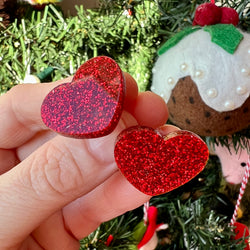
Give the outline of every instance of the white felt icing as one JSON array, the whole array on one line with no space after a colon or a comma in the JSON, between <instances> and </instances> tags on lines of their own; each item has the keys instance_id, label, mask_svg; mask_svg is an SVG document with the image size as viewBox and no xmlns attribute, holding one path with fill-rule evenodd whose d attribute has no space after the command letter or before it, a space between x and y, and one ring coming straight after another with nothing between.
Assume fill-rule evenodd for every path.
<instances>
[{"instance_id":1,"label":"white felt icing","mask_svg":"<svg viewBox=\"0 0 250 250\"><path fill-rule=\"evenodd\" d=\"M172 90L180 78L191 75L192 80L196 83L201 97L206 104L215 110L220 112L233 110L241 106L249 96L250 90L250 35L245 32L243 38L234 54L230 54L220 47L211 41L211 37L209 33L201 29L185 37L177 44L159 57L155 64L153 71L153 81L151 90L162 97L168 102ZM185 96L189 93L183 93Z\"/></svg>"}]
</instances>

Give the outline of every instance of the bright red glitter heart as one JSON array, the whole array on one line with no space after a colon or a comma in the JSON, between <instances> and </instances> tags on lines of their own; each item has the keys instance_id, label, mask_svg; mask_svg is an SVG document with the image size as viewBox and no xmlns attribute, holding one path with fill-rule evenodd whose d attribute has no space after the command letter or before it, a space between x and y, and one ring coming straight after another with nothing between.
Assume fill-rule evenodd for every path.
<instances>
[{"instance_id":1,"label":"bright red glitter heart","mask_svg":"<svg viewBox=\"0 0 250 250\"><path fill-rule=\"evenodd\" d=\"M142 192L151 196L158 195L168 192L186 183L193 178L203 170L209 157L209 152L205 143L196 135L188 131L179 131L169 134L164 138L151 128L136 126L123 131L118 137L114 152L116 162L120 170L130 183Z\"/></svg>"},{"instance_id":2,"label":"bright red glitter heart","mask_svg":"<svg viewBox=\"0 0 250 250\"><path fill-rule=\"evenodd\" d=\"M53 89L46 97L43 102L41 109L41 117L46 126L53 130L66 136L78 138L94 138L104 136L112 132L116 126L120 118L123 109L123 105L125 88L125 83L122 71L118 65L112 58L101 56L89 60L79 68L72 82L60 85Z\"/></svg>"}]
</instances>

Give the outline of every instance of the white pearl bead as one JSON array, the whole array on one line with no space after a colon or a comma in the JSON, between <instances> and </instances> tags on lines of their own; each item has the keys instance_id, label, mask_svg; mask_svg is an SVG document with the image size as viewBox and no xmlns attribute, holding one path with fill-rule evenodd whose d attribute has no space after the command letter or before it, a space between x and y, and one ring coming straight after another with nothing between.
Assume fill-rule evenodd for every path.
<instances>
[{"instance_id":1,"label":"white pearl bead","mask_svg":"<svg viewBox=\"0 0 250 250\"><path fill-rule=\"evenodd\" d=\"M236 89L237 94L239 95L243 95L247 93L247 88L244 86L238 86Z\"/></svg>"},{"instance_id":2,"label":"white pearl bead","mask_svg":"<svg viewBox=\"0 0 250 250\"><path fill-rule=\"evenodd\" d=\"M218 94L218 91L214 88L210 88L212 89L208 89L207 92L207 96L211 98L215 98Z\"/></svg>"},{"instance_id":3,"label":"white pearl bead","mask_svg":"<svg viewBox=\"0 0 250 250\"><path fill-rule=\"evenodd\" d=\"M227 101L224 103L224 107L228 110L230 110L234 109L235 105L233 101Z\"/></svg>"},{"instance_id":4,"label":"white pearl bead","mask_svg":"<svg viewBox=\"0 0 250 250\"><path fill-rule=\"evenodd\" d=\"M248 50L248 54L250 54L250 47Z\"/></svg>"},{"instance_id":5,"label":"white pearl bead","mask_svg":"<svg viewBox=\"0 0 250 250\"><path fill-rule=\"evenodd\" d=\"M161 97L164 98L164 94L160 94Z\"/></svg>"},{"instance_id":6,"label":"white pearl bead","mask_svg":"<svg viewBox=\"0 0 250 250\"><path fill-rule=\"evenodd\" d=\"M153 85L151 88L151 91L154 91L156 89Z\"/></svg>"},{"instance_id":7,"label":"white pearl bead","mask_svg":"<svg viewBox=\"0 0 250 250\"><path fill-rule=\"evenodd\" d=\"M242 68L241 71L242 75L247 76L250 74L250 70L246 68Z\"/></svg>"},{"instance_id":8,"label":"white pearl bead","mask_svg":"<svg viewBox=\"0 0 250 250\"><path fill-rule=\"evenodd\" d=\"M174 80L172 77L169 77L167 80L168 84L174 84L175 81Z\"/></svg>"},{"instance_id":9,"label":"white pearl bead","mask_svg":"<svg viewBox=\"0 0 250 250\"><path fill-rule=\"evenodd\" d=\"M195 72L195 77L198 78L202 78L204 73L202 72L204 71L198 70Z\"/></svg>"},{"instance_id":10,"label":"white pearl bead","mask_svg":"<svg viewBox=\"0 0 250 250\"><path fill-rule=\"evenodd\" d=\"M185 63L182 63L180 66L181 71L186 71L188 67L189 66Z\"/></svg>"},{"instance_id":11,"label":"white pearl bead","mask_svg":"<svg viewBox=\"0 0 250 250\"><path fill-rule=\"evenodd\" d=\"M155 66L152 70L152 73L156 73L156 69Z\"/></svg>"}]
</instances>

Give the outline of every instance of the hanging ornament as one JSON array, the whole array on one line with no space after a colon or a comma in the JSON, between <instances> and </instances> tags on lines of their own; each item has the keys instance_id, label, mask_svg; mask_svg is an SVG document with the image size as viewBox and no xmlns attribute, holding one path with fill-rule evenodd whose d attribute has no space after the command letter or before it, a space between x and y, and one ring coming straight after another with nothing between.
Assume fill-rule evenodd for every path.
<instances>
[{"instance_id":1,"label":"hanging ornament","mask_svg":"<svg viewBox=\"0 0 250 250\"><path fill-rule=\"evenodd\" d=\"M31 84L41 83L39 82L41 82L39 78L35 75L28 75L30 74L26 75L25 78L20 82L26 84L32 83Z\"/></svg>"},{"instance_id":2,"label":"hanging ornament","mask_svg":"<svg viewBox=\"0 0 250 250\"><path fill-rule=\"evenodd\" d=\"M226 182L232 184L239 184L241 183L245 173L245 168L247 167L247 163L249 155L249 153L247 149L241 149L237 150L234 148L232 140L230 140L230 147L222 146L221 144L215 145L210 149L210 153L215 155L219 158L222 170L223 177L224 177ZM250 145L250 140L248 141L249 145Z\"/></svg>"},{"instance_id":3,"label":"hanging ornament","mask_svg":"<svg viewBox=\"0 0 250 250\"><path fill-rule=\"evenodd\" d=\"M27 73L23 80L22 79L21 83L25 83L30 84L28 83L34 84L43 82L51 75L54 70L54 68L52 67L48 67L36 75L31 74ZM30 72L30 69L27 71Z\"/></svg>"},{"instance_id":4,"label":"hanging ornament","mask_svg":"<svg viewBox=\"0 0 250 250\"><path fill-rule=\"evenodd\" d=\"M239 18L237 13L233 8L215 6L214 2L201 4L196 11L193 26L187 28L181 31L168 40L158 51L159 56L153 68L153 78L151 90L157 94L163 97L168 106L171 121L180 128L191 131L201 136L227 136L246 128L250 125L249 115L250 109L250 65L249 60L250 46L249 48L250 35L235 27L238 23Z\"/></svg>"},{"instance_id":5,"label":"hanging ornament","mask_svg":"<svg viewBox=\"0 0 250 250\"><path fill-rule=\"evenodd\" d=\"M250 174L250 162L248 158L248 161L246 165L245 170L244 176L242 181L240 191L235 208L233 216L230 223L231 226L235 226L234 225L236 221L238 210L243 196L246 188L246 184L247 185Z\"/></svg>"},{"instance_id":6,"label":"hanging ornament","mask_svg":"<svg viewBox=\"0 0 250 250\"><path fill-rule=\"evenodd\" d=\"M157 231L164 230L168 228L168 224L162 224L164 223L157 224L157 219L158 211L157 207L153 206L149 206L149 203L145 203L144 206L144 225L146 226L146 230L140 242L137 247L138 247L139 250L151 250L155 249L158 244L158 242Z\"/></svg>"},{"instance_id":7,"label":"hanging ornament","mask_svg":"<svg viewBox=\"0 0 250 250\"><path fill-rule=\"evenodd\" d=\"M50 66L48 66L48 67L44 69L44 70L37 74L37 76L40 80L42 82L46 81L47 78L50 77L54 70L54 68Z\"/></svg>"},{"instance_id":8,"label":"hanging ornament","mask_svg":"<svg viewBox=\"0 0 250 250\"><path fill-rule=\"evenodd\" d=\"M110 245L112 242L114 238L113 235L110 234L107 239L105 243L106 246L110 246Z\"/></svg>"},{"instance_id":9,"label":"hanging ornament","mask_svg":"<svg viewBox=\"0 0 250 250\"><path fill-rule=\"evenodd\" d=\"M245 238L244 242L246 246L245 246L244 250L250 250L250 246L248 240L250 233L249 235L249 230L247 226L241 223L237 222L235 222L234 225L234 230L235 234L234 239L237 240L244 238Z\"/></svg>"},{"instance_id":10,"label":"hanging ornament","mask_svg":"<svg viewBox=\"0 0 250 250\"><path fill-rule=\"evenodd\" d=\"M237 216L242 198L244 194L246 187L250 174L250 159L249 157L246 165L245 172L242 182L238 198L236 204L235 208L230 224L231 227L235 227L234 230L235 234L236 234L234 238L237 239L239 239L243 237L245 238L249 236L249 231L247 227L243 224L236 221L237 220ZM245 246L244 250L250 250L250 246L248 242L248 239L245 239L246 248Z\"/></svg>"}]
</instances>

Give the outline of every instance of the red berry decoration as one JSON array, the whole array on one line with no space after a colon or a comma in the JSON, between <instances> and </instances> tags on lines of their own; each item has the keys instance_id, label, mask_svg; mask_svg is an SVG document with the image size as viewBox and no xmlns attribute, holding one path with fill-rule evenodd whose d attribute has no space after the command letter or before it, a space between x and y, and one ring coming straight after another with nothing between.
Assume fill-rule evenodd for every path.
<instances>
[{"instance_id":1,"label":"red berry decoration","mask_svg":"<svg viewBox=\"0 0 250 250\"><path fill-rule=\"evenodd\" d=\"M205 3L200 5L199 5L196 10L194 19L193 24L194 25L198 25L203 26L208 25L212 25L220 22L221 18L221 8L217 6L213 3Z\"/></svg>"},{"instance_id":2,"label":"red berry decoration","mask_svg":"<svg viewBox=\"0 0 250 250\"><path fill-rule=\"evenodd\" d=\"M221 10L222 13L220 23L225 24L234 24L232 25L237 26L239 22L239 16L236 10L232 8L226 7L222 7Z\"/></svg>"},{"instance_id":3,"label":"red berry decoration","mask_svg":"<svg viewBox=\"0 0 250 250\"><path fill-rule=\"evenodd\" d=\"M193 178L203 170L209 157L208 149L205 143L199 137L192 133L187 131L179 131L171 133L164 138L152 128L136 126L123 131L118 137L114 153L116 162L120 170L130 183L143 193L153 196L162 194L170 191L186 183Z\"/></svg>"},{"instance_id":4,"label":"red berry decoration","mask_svg":"<svg viewBox=\"0 0 250 250\"><path fill-rule=\"evenodd\" d=\"M116 126L120 118L123 109L124 91L124 79L122 71L116 62L112 59L107 57L101 56L92 59L83 64L76 73L76 74L72 82L63 84L56 87L47 95L42 104L41 109L41 117L46 126L55 131L66 136L78 138L94 138L104 136L112 132Z\"/></svg>"}]
</instances>

